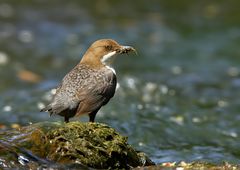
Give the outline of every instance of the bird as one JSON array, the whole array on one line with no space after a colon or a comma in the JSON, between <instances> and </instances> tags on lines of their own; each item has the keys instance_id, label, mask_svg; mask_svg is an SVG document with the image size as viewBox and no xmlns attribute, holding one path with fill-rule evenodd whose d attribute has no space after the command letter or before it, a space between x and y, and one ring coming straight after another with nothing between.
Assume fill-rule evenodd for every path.
<instances>
[{"instance_id":1,"label":"bird","mask_svg":"<svg viewBox=\"0 0 240 170\"><path fill-rule=\"evenodd\" d=\"M68 123L70 118L86 114L89 116L89 122L94 122L96 115L100 108L108 103L110 99L114 96L116 88L117 82L116 72L112 65L113 61L117 55L122 54L127 54L132 51L136 53L136 50L131 46L127 46L121 45L113 39L101 39L92 43L85 53L80 61L70 72L66 74L57 88L52 100L46 107L40 110L42 112L48 112L52 115L59 115L63 117L65 122Z\"/></svg>"}]
</instances>

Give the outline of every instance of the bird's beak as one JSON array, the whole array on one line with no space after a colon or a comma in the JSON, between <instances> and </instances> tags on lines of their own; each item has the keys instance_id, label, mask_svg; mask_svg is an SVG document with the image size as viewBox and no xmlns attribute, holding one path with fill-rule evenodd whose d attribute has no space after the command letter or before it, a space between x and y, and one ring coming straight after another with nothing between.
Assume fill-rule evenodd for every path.
<instances>
[{"instance_id":1,"label":"bird's beak","mask_svg":"<svg viewBox=\"0 0 240 170\"><path fill-rule=\"evenodd\" d=\"M128 53L132 51L136 53L136 51L133 47L129 46L121 46L120 50L119 48L119 53L122 54Z\"/></svg>"}]
</instances>

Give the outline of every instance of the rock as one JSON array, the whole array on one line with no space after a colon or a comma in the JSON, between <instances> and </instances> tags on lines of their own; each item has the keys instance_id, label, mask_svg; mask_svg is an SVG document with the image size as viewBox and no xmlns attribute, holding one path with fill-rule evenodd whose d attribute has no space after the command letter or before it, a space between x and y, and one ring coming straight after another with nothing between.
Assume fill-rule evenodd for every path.
<instances>
[{"instance_id":1,"label":"rock","mask_svg":"<svg viewBox=\"0 0 240 170\"><path fill-rule=\"evenodd\" d=\"M170 170L238 170L240 169L240 165L233 164L227 163L229 162L224 162L219 165L207 162L203 162L195 161L188 163L182 161L182 162L179 163L173 162L174 163L170 162L162 163L161 165L157 165L145 167L138 167L133 169L136 170L161 170L165 169Z\"/></svg>"},{"instance_id":2,"label":"rock","mask_svg":"<svg viewBox=\"0 0 240 170\"><path fill-rule=\"evenodd\" d=\"M133 167L155 165L144 153L135 151L127 142L127 138L120 135L112 128L104 124L96 123L83 123L79 122L61 123L55 123L45 122L30 125L17 130L12 130L0 132L0 167L7 167L11 168L18 164L24 167L34 167L45 166L49 167L60 166L76 166L96 168L100 169L115 168L121 168L128 169ZM12 165L8 164L12 161Z\"/></svg>"}]
</instances>

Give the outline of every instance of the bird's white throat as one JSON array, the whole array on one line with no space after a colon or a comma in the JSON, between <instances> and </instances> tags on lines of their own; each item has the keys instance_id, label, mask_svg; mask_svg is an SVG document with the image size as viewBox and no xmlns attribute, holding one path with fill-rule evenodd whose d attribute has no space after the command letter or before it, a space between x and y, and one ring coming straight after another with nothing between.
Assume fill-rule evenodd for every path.
<instances>
[{"instance_id":1,"label":"bird's white throat","mask_svg":"<svg viewBox=\"0 0 240 170\"><path fill-rule=\"evenodd\" d=\"M112 66L111 65L115 57L116 53L116 51L113 51L103 56L101 60L102 64L104 64L106 67L107 68L111 70L115 75L116 73L116 72Z\"/></svg>"}]
</instances>

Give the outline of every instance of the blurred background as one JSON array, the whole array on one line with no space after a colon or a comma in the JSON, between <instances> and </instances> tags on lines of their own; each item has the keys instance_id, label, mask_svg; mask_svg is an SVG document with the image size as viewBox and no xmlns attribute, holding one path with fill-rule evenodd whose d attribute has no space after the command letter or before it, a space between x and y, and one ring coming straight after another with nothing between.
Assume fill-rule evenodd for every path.
<instances>
[{"instance_id":1,"label":"blurred background","mask_svg":"<svg viewBox=\"0 0 240 170\"><path fill-rule=\"evenodd\" d=\"M122 134L128 137L129 143L138 149L147 153L154 162L159 163L169 161L181 161L206 160L212 162L219 163L225 160L234 163L240 163L240 123L240 89L240 15L239 8L240 2L232 0L227 1L219 0L208 1L176 0L127 1L105 0L80 1L74 0L69 1L43 0L22 1L12 0L0 0L0 128L22 125L44 121L63 121L63 119L57 116L50 118L48 114L38 112L51 98L51 89L56 87L64 76L68 72L80 61L81 57L91 43L99 38L111 38L125 45L131 45L137 49L138 55L131 54L119 57L115 62L115 66L120 86L113 99L97 114L96 121L108 124L118 130ZM74 120L87 121L87 115Z\"/></svg>"}]
</instances>

